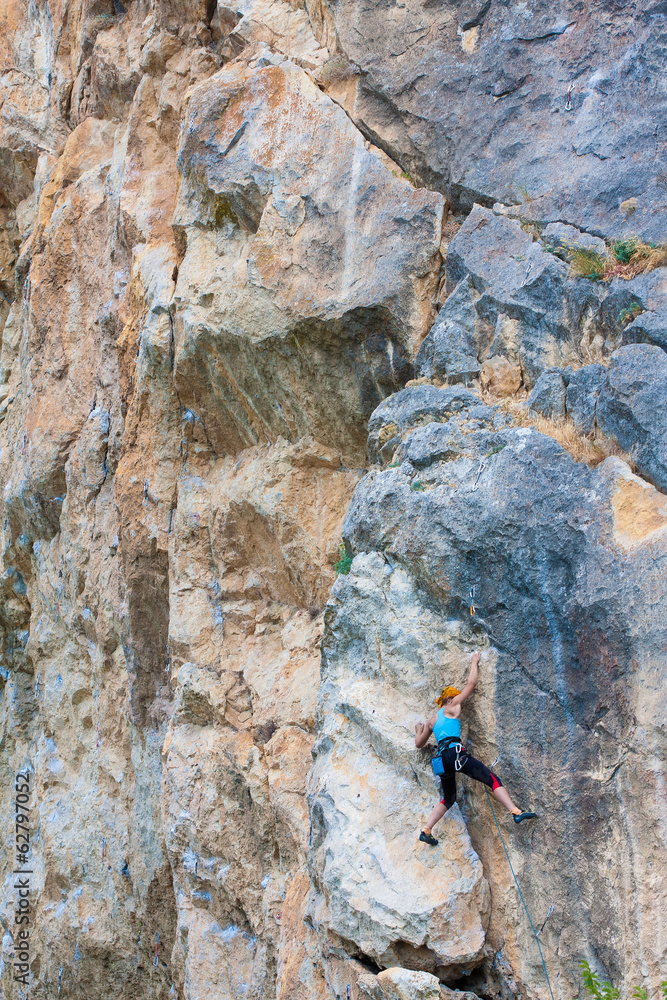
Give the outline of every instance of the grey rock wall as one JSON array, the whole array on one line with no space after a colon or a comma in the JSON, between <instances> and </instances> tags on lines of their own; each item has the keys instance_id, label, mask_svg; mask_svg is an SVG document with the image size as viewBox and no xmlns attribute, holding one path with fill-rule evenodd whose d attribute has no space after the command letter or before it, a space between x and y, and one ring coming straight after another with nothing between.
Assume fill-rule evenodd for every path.
<instances>
[{"instance_id":1,"label":"grey rock wall","mask_svg":"<svg viewBox=\"0 0 667 1000\"><path fill-rule=\"evenodd\" d=\"M665 9L654 0L643 0L639 5L582 5L570 0L519 5L498 0L433 4L413 0L401 7L358 6L351 0L308 0L311 19L357 70L348 108L360 127L426 186L442 191L454 204L469 210L474 202L527 205L534 219L569 223L595 235L613 236L631 230L656 241L664 235L666 207L664 189L665 95L659 71L664 59Z\"/></svg>"}]
</instances>

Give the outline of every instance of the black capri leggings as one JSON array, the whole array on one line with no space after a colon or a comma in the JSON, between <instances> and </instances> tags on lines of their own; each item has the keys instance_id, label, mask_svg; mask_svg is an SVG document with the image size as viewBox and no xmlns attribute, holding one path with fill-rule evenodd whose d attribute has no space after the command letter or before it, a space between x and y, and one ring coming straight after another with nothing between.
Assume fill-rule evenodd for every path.
<instances>
[{"instance_id":1,"label":"black capri leggings","mask_svg":"<svg viewBox=\"0 0 667 1000\"><path fill-rule=\"evenodd\" d=\"M462 765L459 773L465 774L477 781L483 783L494 790L502 785L500 779L481 762L468 754L464 750L459 757ZM442 754L442 758L446 773L441 778L441 783L443 796L442 802L448 810L456 800L456 772L455 768L456 754L455 748L451 747Z\"/></svg>"}]
</instances>

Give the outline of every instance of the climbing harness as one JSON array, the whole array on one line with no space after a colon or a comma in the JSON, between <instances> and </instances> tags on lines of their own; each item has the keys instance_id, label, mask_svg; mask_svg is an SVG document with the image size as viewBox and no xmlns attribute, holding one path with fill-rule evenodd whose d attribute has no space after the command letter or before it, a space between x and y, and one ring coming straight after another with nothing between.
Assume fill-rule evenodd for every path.
<instances>
[{"instance_id":1,"label":"climbing harness","mask_svg":"<svg viewBox=\"0 0 667 1000\"><path fill-rule=\"evenodd\" d=\"M446 737L438 742L438 749L441 756L450 749L454 749L456 753L455 766L456 773L460 771L464 765L468 755L465 747L461 741L455 737ZM443 766L443 774L444 772L444 764Z\"/></svg>"},{"instance_id":2,"label":"climbing harness","mask_svg":"<svg viewBox=\"0 0 667 1000\"><path fill-rule=\"evenodd\" d=\"M160 933L156 932L155 948L155 952L153 962L153 967L157 967L159 964L158 945L159 941L159 934Z\"/></svg>"},{"instance_id":3,"label":"climbing harness","mask_svg":"<svg viewBox=\"0 0 667 1000\"><path fill-rule=\"evenodd\" d=\"M469 593L469 612L471 617L474 617L477 609L475 603L475 586L471 586Z\"/></svg>"},{"instance_id":4,"label":"climbing harness","mask_svg":"<svg viewBox=\"0 0 667 1000\"><path fill-rule=\"evenodd\" d=\"M551 1000L555 1000L550 981L542 949L537 932L536 932L531 918L509 855L489 794L488 789L484 788L486 793L497 830L513 877L533 934L535 938L539 952L545 976L551 997Z\"/></svg>"},{"instance_id":5,"label":"climbing harness","mask_svg":"<svg viewBox=\"0 0 667 1000\"><path fill-rule=\"evenodd\" d=\"M447 737L438 743L438 755L432 758L431 764L434 775L439 777L446 773L444 763L442 756L445 752L451 749L455 749L456 753L455 764L455 771L460 772L466 761L468 756L465 746L456 737Z\"/></svg>"},{"instance_id":6,"label":"climbing harness","mask_svg":"<svg viewBox=\"0 0 667 1000\"><path fill-rule=\"evenodd\" d=\"M571 111L572 109L571 98L571 94L574 88L574 84L570 83L567 90L567 94L565 108L566 111Z\"/></svg>"}]
</instances>

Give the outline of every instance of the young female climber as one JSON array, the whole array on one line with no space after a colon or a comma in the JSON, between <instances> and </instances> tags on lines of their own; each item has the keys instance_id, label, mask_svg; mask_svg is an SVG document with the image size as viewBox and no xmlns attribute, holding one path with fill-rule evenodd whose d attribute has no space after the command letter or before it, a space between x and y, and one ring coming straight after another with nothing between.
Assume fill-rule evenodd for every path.
<instances>
[{"instance_id":1,"label":"young female climber","mask_svg":"<svg viewBox=\"0 0 667 1000\"><path fill-rule=\"evenodd\" d=\"M468 679L462 691L450 686L446 687L436 702L440 710L426 724L418 723L415 727L415 743L418 748L424 747L433 732L442 756L444 771L441 780L443 797L440 804L435 807L418 839L432 846L437 846L438 842L432 835L432 829L456 800L456 772L459 771L490 787L495 798L513 814L515 824L537 816L534 812L522 811L514 804L499 778L482 763L468 754L461 742L461 704L472 694L478 679L478 666L481 654L473 653Z\"/></svg>"}]
</instances>

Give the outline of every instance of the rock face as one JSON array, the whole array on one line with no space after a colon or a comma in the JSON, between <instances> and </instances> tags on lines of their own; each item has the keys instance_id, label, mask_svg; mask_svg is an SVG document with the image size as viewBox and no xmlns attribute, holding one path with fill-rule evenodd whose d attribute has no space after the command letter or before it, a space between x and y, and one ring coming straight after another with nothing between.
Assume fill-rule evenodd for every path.
<instances>
[{"instance_id":1,"label":"rock face","mask_svg":"<svg viewBox=\"0 0 667 1000\"><path fill-rule=\"evenodd\" d=\"M416 839L439 794L427 748L415 750L414 729L447 679L462 685L472 649L483 648L481 680L463 720L474 753L498 770L514 797L541 815L528 829L497 818L536 927L554 910L541 935L552 984L562 998L582 993L577 964L584 958L627 993L642 984L652 997L665 977L665 629L667 268L602 283L572 276L563 248L573 243L597 252L621 234L664 239L663 100L659 85L666 13L658 2L608 11L466 3L352 10L345 3L246 0L233 9L202 0L74 0L59 6L8 1L0 12L0 684L2 996L208 1000L466 1000L549 996L541 964L481 787L460 780L458 802L438 826L438 849ZM17 929L15 776L30 774L30 905L28 982L16 977L26 946ZM610 440L614 456L589 469L536 429L517 425L516 414Z\"/></svg>"},{"instance_id":2,"label":"rock face","mask_svg":"<svg viewBox=\"0 0 667 1000\"><path fill-rule=\"evenodd\" d=\"M621 231L635 231L649 239L661 239L665 231L660 136L664 142L664 94L659 88L657 70L663 56L664 7L652 0L645 0L636 8L614 8L613 17L605 9L583 8L572 0L510 7L496 0L472 0L435 6L413 0L388 15L378 4L360 11L351 0L309 0L308 8L321 36L355 67L354 86L346 92L347 106L362 130L424 184L444 192L451 201L469 209L473 202L523 205L530 218L569 223L596 235L615 235Z\"/></svg>"},{"instance_id":3,"label":"rock face","mask_svg":"<svg viewBox=\"0 0 667 1000\"><path fill-rule=\"evenodd\" d=\"M391 623L377 633L402 652L402 678L416 668L421 682L405 685L426 700L445 676L461 688L464 678L463 644L491 644L469 715L469 736L478 758L493 761L517 802L536 806L544 821L517 832L505 829L511 856L532 913L541 914L549 901L564 917L550 922L546 938L553 975L569 976L556 957L571 950L573 938L586 939L614 977L643 975L631 954L619 955L609 944L638 928L655 963L652 978L665 958L642 877L661 840L660 805L643 797L664 767L663 620L657 598L667 535L667 508L664 495L631 473L625 463L610 457L593 471L574 461L555 441L528 428L499 427L491 409L486 419L465 409L443 422L406 430L398 450L405 458L400 466L370 472L358 486L345 522L344 536L351 551L357 551L350 577L374 565L379 579L404 579L398 608L387 582L386 613ZM496 880L487 946L499 949L524 981L535 977L536 949L497 849L489 808L478 786L466 789L464 812L473 845ZM357 664L365 655L376 680L367 704L374 704L382 675L376 659L351 631L337 646L347 647ZM472 587L478 611L467 635L461 632ZM448 432L448 451L432 443L431 428ZM413 717L395 696L396 716L409 725ZM426 627L419 619L435 610L439 621ZM341 612L328 628L334 642ZM594 912L587 901L593 897L605 903ZM329 676L325 671L322 698L326 706ZM342 591L337 584L332 596L334 610ZM620 896L613 887L623 882L629 889ZM649 835L639 843L636 823ZM372 631L365 627L366 644L372 648ZM410 457L419 449L419 467Z\"/></svg>"},{"instance_id":4,"label":"rock face","mask_svg":"<svg viewBox=\"0 0 667 1000\"><path fill-rule=\"evenodd\" d=\"M189 96L179 156L181 179L174 224L183 248L175 297L175 383L182 401L200 410L215 450L224 452L281 435L291 439L309 432L363 464L366 421L381 398L410 376L415 348L429 327L441 230L442 198L430 192L416 191L392 174L371 150L340 108L322 94L301 69L287 64L274 67L225 71L195 88Z\"/></svg>"},{"instance_id":5,"label":"rock face","mask_svg":"<svg viewBox=\"0 0 667 1000\"><path fill-rule=\"evenodd\" d=\"M415 769L414 724L419 720L426 690L437 683L438 666L433 658L428 666L419 655L418 634L440 631L439 642L453 647L452 622L449 632L421 606L413 583L407 574L375 554L357 557L349 576L338 577L327 611L318 730L308 794L311 819L309 866L316 893L313 902L318 928L343 941L346 947L382 966L406 965L452 976L470 970L482 955L489 912L488 888L458 810L454 810L447 820L447 868L443 871L440 857L425 844L415 849L421 814L429 812L435 786L429 771Z\"/></svg>"},{"instance_id":6,"label":"rock face","mask_svg":"<svg viewBox=\"0 0 667 1000\"><path fill-rule=\"evenodd\" d=\"M416 357L416 370L420 376L470 383L490 361L501 358L520 368L522 383L529 390L546 369L608 358L611 351L625 344L639 342L666 346L661 332L667 307L664 268L629 280L616 279L608 285L572 276L566 263L552 252L559 247L548 225L538 240L516 219L476 205L449 245L446 263L446 288L451 292Z\"/></svg>"}]
</instances>

